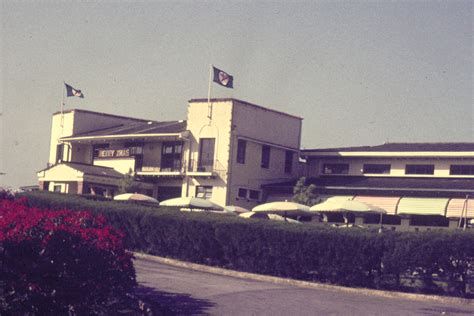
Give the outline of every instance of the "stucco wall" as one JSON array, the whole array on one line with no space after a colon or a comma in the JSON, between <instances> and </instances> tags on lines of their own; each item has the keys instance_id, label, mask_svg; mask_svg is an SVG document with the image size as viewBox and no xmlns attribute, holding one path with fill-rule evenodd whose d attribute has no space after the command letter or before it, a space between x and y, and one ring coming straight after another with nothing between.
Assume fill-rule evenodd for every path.
<instances>
[{"instance_id":1,"label":"stucco wall","mask_svg":"<svg viewBox=\"0 0 474 316\"><path fill-rule=\"evenodd\" d=\"M247 137L299 150L300 146L300 140L302 120L296 117L244 103L238 101L234 101L234 113L233 120L234 128L238 136Z\"/></svg>"},{"instance_id":2,"label":"stucco wall","mask_svg":"<svg viewBox=\"0 0 474 316\"><path fill-rule=\"evenodd\" d=\"M349 163L349 175L358 176L364 175L362 171L364 164L391 164L391 170L390 174L370 174L370 176L381 176L385 177L390 176L398 177L402 176L407 177L450 177L450 164L463 165L474 164L473 159L438 159L434 158L414 159L406 159L398 158L394 159L380 158L381 159L373 158L327 158L317 159L313 158L308 161L308 175L314 177L322 174L322 168L325 163ZM407 164L435 165L434 175L405 175L405 168ZM456 177L473 177L472 175L468 176L460 176L456 175Z\"/></svg>"},{"instance_id":3,"label":"stucco wall","mask_svg":"<svg viewBox=\"0 0 474 316\"><path fill-rule=\"evenodd\" d=\"M187 129L190 131L189 142L186 147L184 154L185 159L195 165L197 164L199 157L199 140L202 138L215 138L214 160L214 164L217 176L214 178L208 179L200 177L193 177L190 179L185 179L184 184L183 193L193 196L196 196L196 186L201 185L208 185L213 186L212 201L225 206L227 193L226 187L227 181L227 173L229 156L232 106L232 102L226 101L224 102L214 102L212 105L212 119L208 119L209 109L207 102L192 102L188 104L187 123Z\"/></svg>"}]
</instances>

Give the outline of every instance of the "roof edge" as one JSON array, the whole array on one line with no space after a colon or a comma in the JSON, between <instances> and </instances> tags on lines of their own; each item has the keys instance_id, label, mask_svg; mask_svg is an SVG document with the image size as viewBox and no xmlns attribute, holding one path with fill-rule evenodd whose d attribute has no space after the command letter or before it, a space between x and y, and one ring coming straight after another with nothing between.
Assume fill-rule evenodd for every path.
<instances>
[{"instance_id":1,"label":"roof edge","mask_svg":"<svg viewBox=\"0 0 474 316\"><path fill-rule=\"evenodd\" d=\"M143 119L131 117L120 115L111 114L102 112L98 112L94 111L79 109L70 109L62 112L60 111L54 112L52 115L54 116L60 114L75 112L85 113L92 114L100 115L109 117L120 118L125 119L138 121L143 122L154 121L156 120L144 119Z\"/></svg>"},{"instance_id":2,"label":"roof edge","mask_svg":"<svg viewBox=\"0 0 474 316\"><path fill-rule=\"evenodd\" d=\"M295 115L272 109L259 105L242 100L234 98L211 98L210 101L213 102L230 102L228 101L242 103L242 104L254 107L264 110L280 114L294 118L301 120L303 120L303 118ZM209 100L206 98L198 98L194 99L188 100L188 103L207 103Z\"/></svg>"}]
</instances>

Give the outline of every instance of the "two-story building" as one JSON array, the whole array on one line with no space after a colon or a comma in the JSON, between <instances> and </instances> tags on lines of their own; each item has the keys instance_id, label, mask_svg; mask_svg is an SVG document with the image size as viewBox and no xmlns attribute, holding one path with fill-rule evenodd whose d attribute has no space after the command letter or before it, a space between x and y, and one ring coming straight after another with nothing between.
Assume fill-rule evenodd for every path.
<instances>
[{"instance_id":1,"label":"two-story building","mask_svg":"<svg viewBox=\"0 0 474 316\"><path fill-rule=\"evenodd\" d=\"M222 99L194 99L189 101L186 120L165 122L132 118L77 109L53 114L50 153L48 167L38 172L40 189L66 193L99 194L111 197L117 194L119 183L130 170L141 185L141 191L160 200L181 196L206 197L223 206L232 204L250 208L262 201L262 185L273 182L294 180L302 173L299 157L302 123L301 118L236 99L226 98Z\"/></svg>"},{"instance_id":2,"label":"two-story building","mask_svg":"<svg viewBox=\"0 0 474 316\"><path fill-rule=\"evenodd\" d=\"M474 143L387 143L379 146L370 146L301 150L301 157L306 160L305 176L307 185L314 184L320 200L352 199L373 205L384 210L390 215L439 215L451 218L459 218L463 215L474 219ZM280 200L290 198L296 181L291 181L264 185L268 200Z\"/></svg>"}]
</instances>

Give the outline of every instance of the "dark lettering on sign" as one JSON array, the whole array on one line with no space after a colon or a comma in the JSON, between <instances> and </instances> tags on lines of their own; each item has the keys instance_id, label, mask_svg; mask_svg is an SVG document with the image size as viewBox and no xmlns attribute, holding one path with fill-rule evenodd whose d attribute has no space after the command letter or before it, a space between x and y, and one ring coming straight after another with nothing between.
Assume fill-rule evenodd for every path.
<instances>
[{"instance_id":1,"label":"dark lettering on sign","mask_svg":"<svg viewBox=\"0 0 474 316\"><path fill-rule=\"evenodd\" d=\"M103 150L99 150L98 155L99 158L113 158L130 157L130 150L128 149L120 149L114 150L107 149Z\"/></svg>"}]
</instances>

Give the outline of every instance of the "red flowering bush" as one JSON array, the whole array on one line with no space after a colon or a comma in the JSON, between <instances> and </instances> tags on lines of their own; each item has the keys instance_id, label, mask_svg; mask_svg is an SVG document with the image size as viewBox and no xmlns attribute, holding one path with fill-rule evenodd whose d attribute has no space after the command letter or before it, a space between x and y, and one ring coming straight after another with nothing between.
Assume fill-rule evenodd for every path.
<instances>
[{"instance_id":1,"label":"red flowering bush","mask_svg":"<svg viewBox=\"0 0 474 316\"><path fill-rule=\"evenodd\" d=\"M55 211L41 210L29 207L22 201L0 200L0 314L24 315L29 314L37 315L76 314L105 314L113 301L126 296L132 289L136 283L131 254L127 253L122 243L123 234L107 225L104 216L92 216L89 212Z\"/></svg>"}]
</instances>

